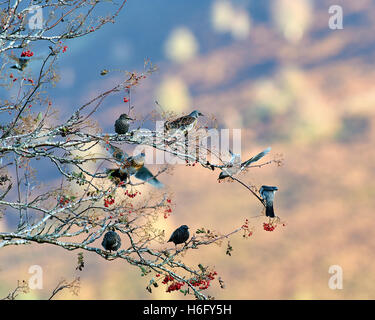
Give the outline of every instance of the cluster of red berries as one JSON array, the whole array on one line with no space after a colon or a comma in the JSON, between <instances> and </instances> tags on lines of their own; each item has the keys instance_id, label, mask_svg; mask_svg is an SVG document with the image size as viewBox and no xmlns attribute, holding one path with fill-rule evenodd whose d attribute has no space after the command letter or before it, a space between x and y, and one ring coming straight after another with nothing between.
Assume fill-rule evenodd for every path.
<instances>
[{"instance_id":1,"label":"cluster of red berries","mask_svg":"<svg viewBox=\"0 0 375 320\"><path fill-rule=\"evenodd\" d=\"M65 53L68 47L68 46L65 45L63 48L62 52Z\"/></svg>"},{"instance_id":2,"label":"cluster of red berries","mask_svg":"<svg viewBox=\"0 0 375 320\"><path fill-rule=\"evenodd\" d=\"M141 192L137 191L134 193L129 193L128 189L127 191L126 189L125 194L126 195L130 198L133 198L139 194L141 195Z\"/></svg>"},{"instance_id":3,"label":"cluster of red berries","mask_svg":"<svg viewBox=\"0 0 375 320\"><path fill-rule=\"evenodd\" d=\"M272 232L270 231L274 231L274 229L275 229L277 225L273 225L270 223L263 223L263 226L264 230Z\"/></svg>"},{"instance_id":4,"label":"cluster of red berries","mask_svg":"<svg viewBox=\"0 0 375 320\"><path fill-rule=\"evenodd\" d=\"M170 284L167 289L166 292L170 292L178 290L180 290L180 288L186 283L182 282L174 281L174 278L172 276L168 275L166 275L162 282L164 284L168 284L169 281L173 281L174 282ZM160 275L161 274L156 274L156 277L159 277Z\"/></svg>"},{"instance_id":5,"label":"cluster of red berries","mask_svg":"<svg viewBox=\"0 0 375 320\"><path fill-rule=\"evenodd\" d=\"M67 198L63 196L63 197L60 198L59 203L60 207L64 207L66 204L70 202L71 201Z\"/></svg>"},{"instance_id":6,"label":"cluster of red berries","mask_svg":"<svg viewBox=\"0 0 375 320\"><path fill-rule=\"evenodd\" d=\"M191 285L195 287L199 287L200 290L204 290L208 288L210 285L210 281L215 279L215 277L217 274L216 270L206 275L206 279L201 278L197 280L195 279L193 279L189 281Z\"/></svg>"},{"instance_id":7,"label":"cluster of red berries","mask_svg":"<svg viewBox=\"0 0 375 320\"><path fill-rule=\"evenodd\" d=\"M167 284L169 281L173 281L174 279L172 276L168 275L166 275L162 282L163 284Z\"/></svg>"},{"instance_id":8,"label":"cluster of red berries","mask_svg":"<svg viewBox=\"0 0 375 320\"><path fill-rule=\"evenodd\" d=\"M105 198L104 201L104 205L105 207L109 207L111 205L115 202L115 199L112 197L107 197L109 198Z\"/></svg>"},{"instance_id":9,"label":"cluster of red berries","mask_svg":"<svg viewBox=\"0 0 375 320\"><path fill-rule=\"evenodd\" d=\"M168 287L166 291L167 293L168 291L168 293L173 291L180 290L180 288L186 283L182 282L175 282L170 285Z\"/></svg>"},{"instance_id":10,"label":"cluster of red berries","mask_svg":"<svg viewBox=\"0 0 375 320\"><path fill-rule=\"evenodd\" d=\"M124 103L130 102L129 101L129 99L125 97L123 99Z\"/></svg>"},{"instance_id":11,"label":"cluster of red berries","mask_svg":"<svg viewBox=\"0 0 375 320\"><path fill-rule=\"evenodd\" d=\"M32 52L29 50L25 51L24 50L21 54L21 57L32 57L33 56L33 52Z\"/></svg>"},{"instance_id":12,"label":"cluster of red berries","mask_svg":"<svg viewBox=\"0 0 375 320\"><path fill-rule=\"evenodd\" d=\"M190 280L190 284L195 287L199 286L199 289L203 290L207 289L210 285L210 280L207 280L201 279L199 280Z\"/></svg>"}]
</instances>

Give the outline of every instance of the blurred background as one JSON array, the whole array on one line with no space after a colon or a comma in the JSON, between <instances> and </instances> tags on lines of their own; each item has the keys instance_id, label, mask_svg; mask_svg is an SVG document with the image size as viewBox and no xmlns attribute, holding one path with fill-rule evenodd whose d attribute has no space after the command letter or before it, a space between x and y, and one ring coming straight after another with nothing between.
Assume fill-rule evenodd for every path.
<instances>
[{"instance_id":1,"label":"blurred background","mask_svg":"<svg viewBox=\"0 0 375 320\"><path fill-rule=\"evenodd\" d=\"M71 110L122 79L123 73L114 71L103 77L99 75L102 68L142 72L145 59L149 59L160 69L130 93L136 115L144 115L154 110L156 99L169 110L184 114L196 109L216 116L220 128L242 128L242 157L250 156L272 145L271 157L282 153L285 162L280 168L275 165L250 170L242 179L259 187L263 184L279 186L275 199L276 213L288 224L269 233L262 229L263 220L249 219L255 231L251 238L245 240L239 233L229 240L233 248L232 257L225 254L227 242L187 253L184 257L190 264L212 265L225 282L226 288L222 289L215 283L207 292L219 299L375 299L375 239L373 235L375 199L375 71L373 67L375 55L375 3L370 0L231 0L182 1L166 0L138 0L128 2L116 22L78 41L67 42L68 48L59 63L61 81L50 91L61 117L66 117ZM44 273L44 290L32 290L24 299L45 299L61 278L71 279L78 275L82 279L79 297L63 292L56 298L93 299L183 299L182 295L166 293L162 286L150 293L145 290L149 279L140 276L141 271L121 261L107 262L94 254L84 253L86 267L80 272L75 270L77 253L50 246L33 244L19 247L7 247L0 250L0 296L5 296L20 280L29 278L28 267L34 264L42 266ZM258 202L236 183L217 184L217 173L200 168L177 165L171 175L165 175L161 179L173 193L173 215L160 222L168 235L181 224L187 224L194 230L204 227L226 233L242 225L245 219L258 215L261 210ZM103 105L96 117L103 131L113 132L113 122L125 108L122 98L118 96ZM328 286L330 265L340 265L343 270L343 290L331 290ZM333 14L328 12L331 5L340 5L343 10L343 29L331 30L328 23ZM0 228L5 231L9 226L3 218ZM45 183L56 178L46 172Z\"/></svg>"}]
</instances>

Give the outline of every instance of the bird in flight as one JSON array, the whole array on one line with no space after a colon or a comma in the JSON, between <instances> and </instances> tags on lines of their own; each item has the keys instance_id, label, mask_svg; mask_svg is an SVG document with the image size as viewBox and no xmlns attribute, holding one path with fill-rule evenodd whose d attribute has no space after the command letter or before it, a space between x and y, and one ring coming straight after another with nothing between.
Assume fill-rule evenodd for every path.
<instances>
[{"instance_id":1,"label":"bird in flight","mask_svg":"<svg viewBox=\"0 0 375 320\"><path fill-rule=\"evenodd\" d=\"M268 147L268 148L256 155L245 161L241 163L241 158L239 154L235 154L233 153L229 150L231 157L230 161L228 162L228 166L224 168L222 168L222 172L219 175L218 180L221 180L226 178L232 176L236 175L245 169L251 164L259 160L269 153L272 147Z\"/></svg>"},{"instance_id":2,"label":"bird in flight","mask_svg":"<svg viewBox=\"0 0 375 320\"><path fill-rule=\"evenodd\" d=\"M16 64L11 66L10 68L16 69L22 72L27 66L30 60L31 59L24 58L20 57L22 58L15 57L17 56L10 55L10 59L11 57L15 62L16 60Z\"/></svg>"},{"instance_id":3,"label":"bird in flight","mask_svg":"<svg viewBox=\"0 0 375 320\"><path fill-rule=\"evenodd\" d=\"M21 57L18 57L13 54L8 54L8 57L15 61L16 64L9 67L15 69L16 69L22 72L28 65L31 60L39 60L41 59L36 57L30 58L30 56L25 56L21 55Z\"/></svg>"},{"instance_id":4,"label":"bird in flight","mask_svg":"<svg viewBox=\"0 0 375 320\"><path fill-rule=\"evenodd\" d=\"M141 153L135 156L130 156L119 148L110 144L106 144L112 156L116 161L120 167L116 169L108 169L107 173L110 177L118 179L124 183L129 177L134 175L135 177L152 185L157 188L161 188L165 186L146 168L144 164L145 160L145 153Z\"/></svg>"}]
</instances>

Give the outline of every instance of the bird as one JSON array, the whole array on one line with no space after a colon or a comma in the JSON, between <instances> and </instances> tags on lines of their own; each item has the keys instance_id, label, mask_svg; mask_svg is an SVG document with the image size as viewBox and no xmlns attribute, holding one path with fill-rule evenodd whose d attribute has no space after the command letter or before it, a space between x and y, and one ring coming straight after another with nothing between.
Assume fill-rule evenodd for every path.
<instances>
[{"instance_id":1,"label":"bird","mask_svg":"<svg viewBox=\"0 0 375 320\"><path fill-rule=\"evenodd\" d=\"M229 151L232 157L231 158L227 167L223 168L219 175L218 180L221 180L226 178L230 176L233 176L239 173L248 167L250 164L255 162L259 160L269 153L272 147L268 147L268 148L264 150L258 154L245 161L241 163L241 159L239 154L234 154L230 149Z\"/></svg>"},{"instance_id":2,"label":"bird","mask_svg":"<svg viewBox=\"0 0 375 320\"><path fill-rule=\"evenodd\" d=\"M165 186L144 166L145 158L145 153L143 152L135 156L130 156L119 148L109 144L106 145L111 154L113 158L117 161L121 168L111 169L107 169L107 174L111 177L119 180L125 182L129 177L134 175L137 178L148 183L157 188L161 188Z\"/></svg>"},{"instance_id":3,"label":"bird","mask_svg":"<svg viewBox=\"0 0 375 320\"><path fill-rule=\"evenodd\" d=\"M121 246L121 239L119 235L112 229L105 234L102 242L102 246L106 249L105 250L113 251L117 251Z\"/></svg>"},{"instance_id":4,"label":"bird","mask_svg":"<svg viewBox=\"0 0 375 320\"><path fill-rule=\"evenodd\" d=\"M190 228L186 225L182 225L173 232L168 242L173 242L175 245L183 243L187 241L190 235L188 229Z\"/></svg>"},{"instance_id":5,"label":"bird","mask_svg":"<svg viewBox=\"0 0 375 320\"><path fill-rule=\"evenodd\" d=\"M186 134L187 134L187 132L191 130L195 125L199 116L204 116L200 111L196 110L194 110L188 115L183 116L172 121L168 121L164 123L164 128L166 132L171 132L175 133L179 131L181 131Z\"/></svg>"},{"instance_id":6,"label":"bird","mask_svg":"<svg viewBox=\"0 0 375 320\"><path fill-rule=\"evenodd\" d=\"M273 205L274 198L275 192L279 189L275 186L268 186L264 185L260 188L259 192L262 198L265 203L266 207L266 216L272 218L274 218L275 217Z\"/></svg>"},{"instance_id":7,"label":"bird","mask_svg":"<svg viewBox=\"0 0 375 320\"><path fill-rule=\"evenodd\" d=\"M31 59L23 58L24 57L19 58L12 55L10 56L15 62L16 60L16 64L11 66L10 68L16 69L22 72L27 66L30 60Z\"/></svg>"},{"instance_id":8,"label":"bird","mask_svg":"<svg viewBox=\"0 0 375 320\"><path fill-rule=\"evenodd\" d=\"M126 114L124 113L125 114L121 114L119 118L116 120L114 125L115 131L118 134L125 134L128 132L129 128L129 124L131 120L135 120L131 118Z\"/></svg>"}]
</instances>

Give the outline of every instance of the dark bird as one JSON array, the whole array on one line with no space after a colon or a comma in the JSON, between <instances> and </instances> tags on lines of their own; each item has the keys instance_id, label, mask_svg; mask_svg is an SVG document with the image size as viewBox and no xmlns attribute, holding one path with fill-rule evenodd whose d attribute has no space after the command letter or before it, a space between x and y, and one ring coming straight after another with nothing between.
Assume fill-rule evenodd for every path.
<instances>
[{"instance_id":1,"label":"dark bird","mask_svg":"<svg viewBox=\"0 0 375 320\"><path fill-rule=\"evenodd\" d=\"M183 243L187 241L190 235L189 236L188 226L184 225L182 225L173 232L168 242L173 242L175 245Z\"/></svg>"},{"instance_id":2,"label":"dark bird","mask_svg":"<svg viewBox=\"0 0 375 320\"><path fill-rule=\"evenodd\" d=\"M112 177L120 179L120 181L126 181L129 177L134 175L137 178L148 183L149 183L155 187L160 188L165 186L144 166L145 158L145 153L141 153L135 156L130 156L117 147L107 144L107 147L115 160L117 161L121 168L115 169L110 169L106 172Z\"/></svg>"},{"instance_id":3,"label":"dark bird","mask_svg":"<svg viewBox=\"0 0 375 320\"><path fill-rule=\"evenodd\" d=\"M174 133L180 131L181 131L186 134L189 131L194 127L196 123L199 116L203 116L203 114L196 110L187 115L183 116L175 120L165 122L164 127L165 131L171 131Z\"/></svg>"},{"instance_id":4,"label":"dark bird","mask_svg":"<svg viewBox=\"0 0 375 320\"><path fill-rule=\"evenodd\" d=\"M119 118L116 120L114 125L115 131L118 134L124 134L128 132L129 128L130 121L135 119L130 118L127 114L123 113L125 114L121 114Z\"/></svg>"},{"instance_id":5,"label":"dark bird","mask_svg":"<svg viewBox=\"0 0 375 320\"><path fill-rule=\"evenodd\" d=\"M110 230L104 236L102 243L102 245L105 249L106 250L113 251L117 251L121 246L121 240L120 236L115 232L116 231Z\"/></svg>"},{"instance_id":6,"label":"dark bird","mask_svg":"<svg viewBox=\"0 0 375 320\"><path fill-rule=\"evenodd\" d=\"M279 189L275 186L267 186L263 185L260 189L259 193L264 201L266 206L266 216L272 218L274 218L275 217L273 205L275 192Z\"/></svg>"},{"instance_id":7,"label":"dark bird","mask_svg":"<svg viewBox=\"0 0 375 320\"><path fill-rule=\"evenodd\" d=\"M268 148L244 162L241 163L241 158L239 154L234 154L229 150L232 156L229 162L227 167L223 168L218 178L218 180L224 179L230 176L233 176L239 173L248 167L250 164L255 162L259 160L269 153L271 149L269 146Z\"/></svg>"}]
</instances>

